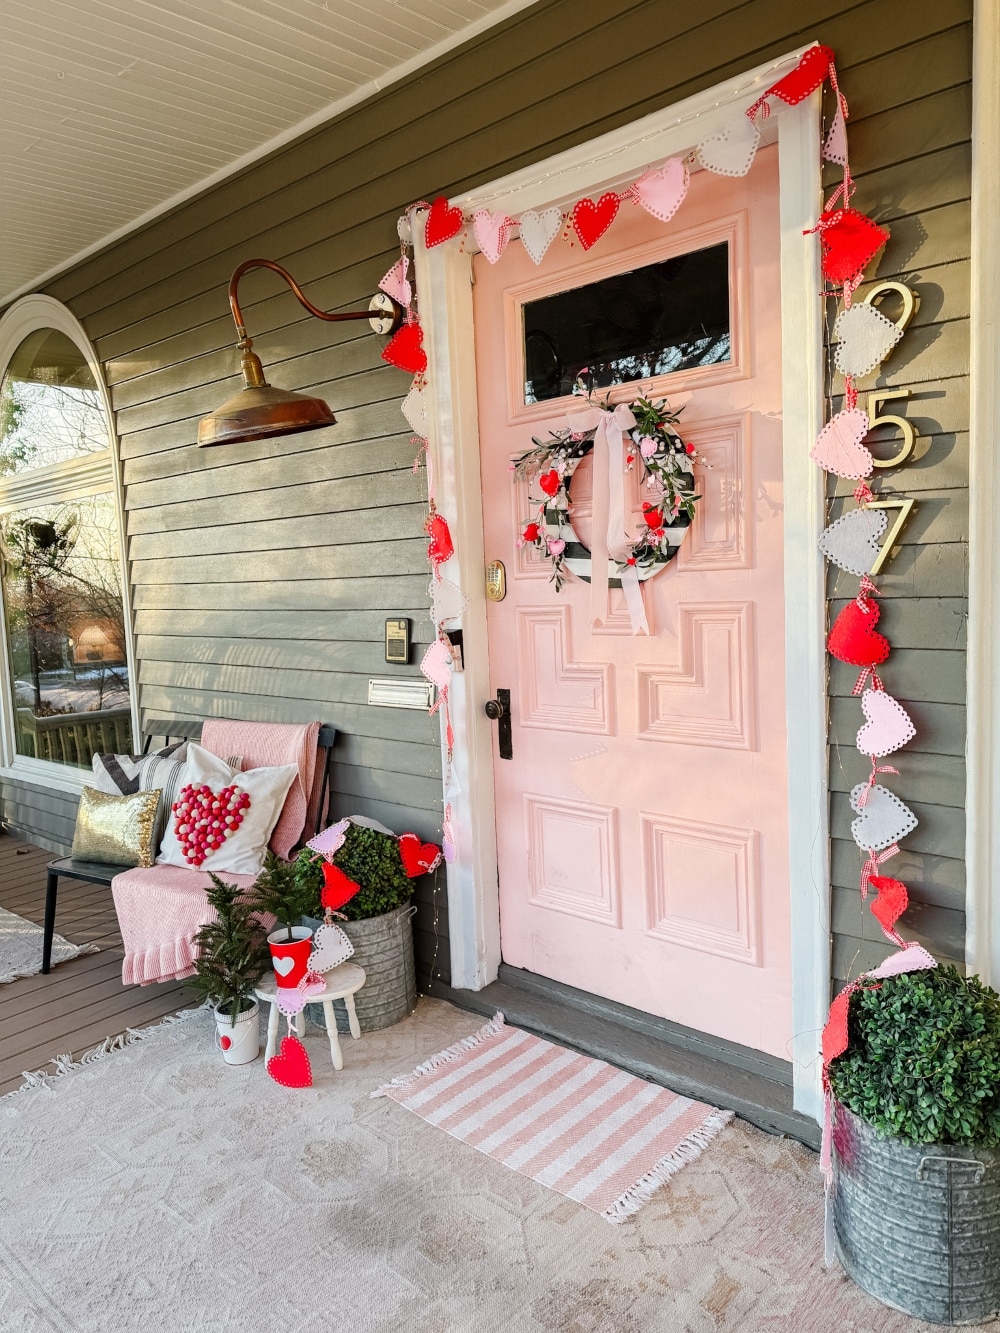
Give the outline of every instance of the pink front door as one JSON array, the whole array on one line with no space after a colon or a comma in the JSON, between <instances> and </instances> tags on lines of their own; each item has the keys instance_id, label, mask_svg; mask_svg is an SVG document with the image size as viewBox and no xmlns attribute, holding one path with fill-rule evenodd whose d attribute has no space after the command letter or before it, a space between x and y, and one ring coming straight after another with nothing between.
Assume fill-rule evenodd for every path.
<instances>
[{"instance_id":1,"label":"pink front door","mask_svg":"<svg viewBox=\"0 0 1000 1333\"><path fill-rule=\"evenodd\" d=\"M486 556L506 566L507 597L488 606L491 687L511 690L512 759L502 759L494 736L502 953L506 963L783 1058L790 1058L791 1017L784 657L778 191L776 149L767 149L741 181L697 172L685 203L668 226L626 203L609 231L588 254L557 239L538 268L515 238L496 267L476 256L474 297ZM612 389L612 401L689 395L678 429L711 467L698 470L700 501L695 522L676 559L642 586L650 636L632 636L621 590L610 590L607 616L595 629L589 585L572 577L557 594L546 562L516 541L539 493L513 477L510 461L563 422L572 397L543 398L525 391L524 308L527 303L724 243L728 248L730 350L725 359ZM583 465L572 487L575 529L589 542L587 482ZM535 359L549 357L558 374L560 349L548 335L532 333ZM642 520L636 470L625 479L634 530Z\"/></svg>"}]
</instances>

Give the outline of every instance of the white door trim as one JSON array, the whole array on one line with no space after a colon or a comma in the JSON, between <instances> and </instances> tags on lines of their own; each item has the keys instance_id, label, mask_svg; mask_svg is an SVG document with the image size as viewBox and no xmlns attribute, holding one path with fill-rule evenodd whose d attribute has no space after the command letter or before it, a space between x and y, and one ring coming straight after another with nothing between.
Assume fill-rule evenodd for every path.
<instances>
[{"instance_id":1,"label":"white door trim","mask_svg":"<svg viewBox=\"0 0 1000 1333\"><path fill-rule=\"evenodd\" d=\"M779 151L783 362L784 520L791 913L795 1108L819 1119L822 1104L818 1047L829 1002L830 922L824 567L815 545L825 520L822 475L808 460L808 448L823 424L823 332L818 242L802 232L814 224L821 204L819 92L795 108L780 108L764 123L768 139L777 141ZM451 524L457 554L444 571L471 599L463 620L465 670L454 678L451 696L455 749L451 803L458 853L447 874L453 986L478 990L497 978L500 950L491 727L482 710L489 693L482 509L470 246L424 247L419 220L414 229L416 279L429 365L429 434L437 503ZM716 130L798 60L806 47L597 139L452 200L468 214L480 206L511 213L556 204L633 180L648 164L685 151Z\"/></svg>"},{"instance_id":2,"label":"white door trim","mask_svg":"<svg viewBox=\"0 0 1000 1333\"><path fill-rule=\"evenodd\" d=\"M969 603L967 678L966 966L996 987L1000 975L1000 785L995 776L1000 734L1000 645L996 641L1000 622L1000 526L995 511L1000 485L1000 452L996 446L1000 425L1000 221L1000 163L996 143L996 126L1000 118L1000 86L995 75L1000 61L1000 1L977 0L974 10L973 41L972 209L971 380L970 386Z\"/></svg>"}]
</instances>

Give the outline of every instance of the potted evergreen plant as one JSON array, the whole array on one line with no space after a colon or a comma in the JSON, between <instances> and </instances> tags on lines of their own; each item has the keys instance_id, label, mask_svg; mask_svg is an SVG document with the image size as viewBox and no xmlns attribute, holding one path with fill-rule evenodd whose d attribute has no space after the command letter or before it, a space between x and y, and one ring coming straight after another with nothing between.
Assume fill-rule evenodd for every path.
<instances>
[{"instance_id":1,"label":"potted evergreen plant","mask_svg":"<svg viewBox=\"0 0 1000 1333\"><path fill-rule=\"evenodd\" d=\"M243 1064L253 1061L259 1052L259 1007L253 991L269 960L264 925L244 889L225 883L212 873L212 886L207 892L208 901L215 914L215 919L201 927L194 940L198 952L194 962L195 975L189 984L211 1002L216 1014L217 1041L226 1063Z\"/></svg>"},{"instance_id":2,"label":"potted evergreen plant","mask_svg":"<svg viewBox=\"0 0 1000 1333\"><path fill-rule=\"evenodd\" d=\"M275 917L281 926L266 937L278 986L295 987L305 974L312 949L313 930L302 923L303 917L315 917L319 911L319 889L302 876L297 861L285 861L268 851L263 867L252 888L251 898L258 914Z\"/></svg>"},{"instance_id":3,"label":"potted evergreen plant","mask_svg":"<svg viewBox=\"0 0 1000 1333\"><path fill-rule=\"evenodd\" d=\"M834 1098L832 1206L838 1253L846 1270L862 1288L888 1305L931 1323L979 1323L1000 1313L1000 996L976 977L964 977L952 966L890 976L853 990L848 1003L848 1048L829 1065L829 1083Z\"/></svg>"},{"instance_id":4,"label":"potted evergreen plant","mask_svg":"<svg viewBox=\"0 0 1000 1333\"><path fill-rule=\"evenodd\" d=\"M344 918L340 923L355 949L353 960L366 970L366 982L355 998L358 1019L363 1032L388 1027L413 1012L416 1004L416 986L411 918L416 910L411 903L414 882L404 866L398 837L388 831L352 821L347 828L343 845L333 856L333 864L361 888L338 909ZM298 856L300 878L319 896L323 887L323 858L305 848Z\"/></svg>"}]
</instances>

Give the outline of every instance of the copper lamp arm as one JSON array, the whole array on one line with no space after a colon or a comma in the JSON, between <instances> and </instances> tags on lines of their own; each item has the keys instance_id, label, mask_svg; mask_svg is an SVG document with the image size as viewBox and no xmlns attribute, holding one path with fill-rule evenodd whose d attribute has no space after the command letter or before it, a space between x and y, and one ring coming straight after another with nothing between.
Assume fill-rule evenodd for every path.
<instances>
[{"instance_id":1,"label":"copper lamp arm","mask_svg":"<svg viewBox=\"0 0 1000 1333\"><path fill-rule=\"evenodd\" d=\"M338 322L364 319L371 320L374 312L370 309L354 312L324 312L310 302L292 276L281 266L275 262L264 258L252 258L240 264L233 273L229 285L229 301L241 345L248 344L246 329L238 299L238 286L241 278L248 271L255 268L267 268L279 274L286 282L299 302L311 315L328 322ZM391 331L398 327L402 320L402 309L393 301L393 325Z\"/></svg>"}]
</instances>

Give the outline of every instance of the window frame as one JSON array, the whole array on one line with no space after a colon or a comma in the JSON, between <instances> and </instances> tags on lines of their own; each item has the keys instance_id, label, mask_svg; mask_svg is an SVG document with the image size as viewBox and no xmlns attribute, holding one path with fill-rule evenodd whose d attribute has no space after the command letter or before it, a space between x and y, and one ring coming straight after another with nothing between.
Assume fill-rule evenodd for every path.
<instances>
[{"instance_id":1,"label":"window frame","mask_svg":"<svg viewBox=\"0 0 1000 1333\"><path fill-rule=\"evenodd\" d=\"M133 749L138 750L140 736L130 572L125 534L125 509L119 445L110 395L98 356L84 329L69 309L52 297L34 293L17 300L0 319L0 384L6 375L14 354L29 334L48 327L70 338L85 358L98 389L108 435L108 454L96 454L48 465L0 481L0 513L13 512L36 504L111 492L118 524L125 646L129 683ZM14 697L5 603L0 582L0 634L3 640L0 655L0 778L31 783L78 795L87 783L89 770L17 754L14 721Z\"/></svg>"}]
</instances>

